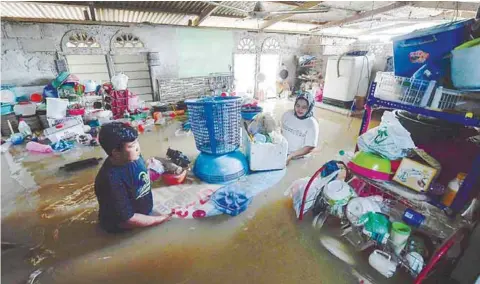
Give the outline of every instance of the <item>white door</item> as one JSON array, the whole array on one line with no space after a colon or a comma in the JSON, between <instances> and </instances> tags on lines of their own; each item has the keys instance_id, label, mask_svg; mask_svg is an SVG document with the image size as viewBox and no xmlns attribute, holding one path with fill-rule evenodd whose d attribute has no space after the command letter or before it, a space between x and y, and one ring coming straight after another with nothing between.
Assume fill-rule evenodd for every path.
<instances>
[{"instance_id":1,"label":"white door","mask_svg":"<svg viewBox=\"0 0 480 284\"><path fill-rule=\"evenodd\" d=\"M277 95L276 91L276 87L277 77L279 73L280 63L280 59L278 54L262 54L260 57L260 71L264 76L265 80L263 82L259 82L259 88L261 92L262 90L266 98L275 98Z\"/></svg>"},{"instance_id":2,"label":"white door","mask_svg":"<svg viewBox=\"0 0 480 284\"><path fill-rule=\"evenodd\" d=\"M93 80L99 85L110 81L110 78L108 70L107 63L105 55L66 55L66 58L69 70L70 73L76 75L80 81Z\"/></svg>"},{"instance_id":3,"label":"white door","mask_svg":"<svg viewBox=\"0 0 480 284\"><path fill-rule=\"evenodd\" d=\"M151 79L148 63L147 56L146 54L139 54L137 55L114 55L113 58L114 69L116 74L121 72L128 76L128 89L135 94L137 94L141 100L148 101L153 101L153 95Z\"/></svg>"},{"instance_id":4,"label":"white door","mask_svg":"<svg viewBox=\"0 0 480 284\"><path fill-rule=\"evenodd\" d=\"M238 96L246 96L253 97L255 86L255 80L256 58L256 54L234 54L234 70L235 90Z\"/></svg>"}]
</instances>

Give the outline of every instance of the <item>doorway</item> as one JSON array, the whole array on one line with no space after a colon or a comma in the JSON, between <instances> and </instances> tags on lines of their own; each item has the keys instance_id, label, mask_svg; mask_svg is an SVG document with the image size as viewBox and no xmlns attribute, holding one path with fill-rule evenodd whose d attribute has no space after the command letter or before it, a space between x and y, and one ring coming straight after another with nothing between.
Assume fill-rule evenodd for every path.
<instances>
[{"instance_id":1,"label":"doorway","mask_svg":"<svg viewBox=\"0 0 480 284\"><path fill-rule=\"evenodd\" d=\"M244 96L253 97L254 93L255 85L256 56L256 54L234 54L234 71L235 89L238 96Z\"/></svg>"},{"instance_id":2,"label":"doorway","mask_svg":"<svg viewBox=\"0 0 480 284\"><path fill-rule=\"evenodd\" d=\"M264 94L265 98L277 98L276 86L277 82L277 77L279 73L280 63L280 56L277 54L260 54L260 73L263 74L262 79L264 78L263 82L259 82L258 88L260 92Z\"/></svg>"}]
</instances>

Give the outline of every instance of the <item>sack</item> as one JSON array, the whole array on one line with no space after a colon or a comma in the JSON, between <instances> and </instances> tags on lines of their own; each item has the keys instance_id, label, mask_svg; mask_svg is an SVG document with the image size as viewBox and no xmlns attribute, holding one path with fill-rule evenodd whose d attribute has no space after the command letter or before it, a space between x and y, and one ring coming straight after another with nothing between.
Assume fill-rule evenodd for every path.
<instances>
[{"instance_id":1,"label":"sack","mask_svg":"<svg viewBox=\"0 0 480 284\"><path fill-rule=\"evenodd\" d=\"M324 186L334 178L339 173L339 169L326 177L317 177L317 179L313 181L307 194L307 195L304 207L303 214L309 211L313 206L316 199L321 192ZM292 197L293 205L297 218L300 216L300 211L304 193L307 185L311 177L306 177L297 180L293 182L291 186L285 191L284 195Z\"/></svg>"},{"instance_id":2,"label":"sack","mask_svg":"<svg viewBox=\"0 0 480 284\"><path fill-rule=\"evenodd\" d=\"M392 112L385 112L382 117L381 122L379 126L369 130L358 138L358 146L360 150L377 154L382 156L390 160L397 160L406 157L409 149L415 148L415 144L411 138L410 134L400 123Z\"/></svg>"}]
</instances>

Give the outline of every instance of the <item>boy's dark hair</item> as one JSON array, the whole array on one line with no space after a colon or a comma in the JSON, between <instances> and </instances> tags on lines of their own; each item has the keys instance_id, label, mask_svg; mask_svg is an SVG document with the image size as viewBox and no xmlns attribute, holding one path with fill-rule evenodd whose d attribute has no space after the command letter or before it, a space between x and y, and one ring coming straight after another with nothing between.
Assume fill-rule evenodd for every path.
<instances>
[{"instance_id":1,"label":"boy's dark hair","mask_svg":"<svg viewBox=\"0 0 480 284\"><path fill-rule=\"evenodd\" d=\"M125 143L134 142L138 137L138 132L132 127L120 122L113 122L106 124L102 125L99 135L99 143L106 153L110 156L114 149L121 149Z\"/></svg>"}]
</instances>

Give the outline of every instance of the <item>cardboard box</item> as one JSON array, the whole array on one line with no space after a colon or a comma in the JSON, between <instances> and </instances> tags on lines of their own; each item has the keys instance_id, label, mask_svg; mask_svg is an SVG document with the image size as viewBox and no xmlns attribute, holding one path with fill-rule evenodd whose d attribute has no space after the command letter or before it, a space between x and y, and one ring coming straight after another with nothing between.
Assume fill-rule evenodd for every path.
<instances>
[{"instance_id":1,"label":"cardboard box","mask_svg":"<svg viewBox=\"0 0 480 284\"><path fill-rule=\"evenodd\" d=\"M430 166L425 165L415 161L408 158L404 158L395 174L393 180L409 188L419 192L423 192L427 191L433 179L436 175L437 169Z\"/></svg>"}]
</instances>

